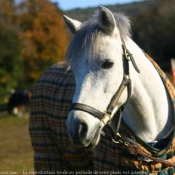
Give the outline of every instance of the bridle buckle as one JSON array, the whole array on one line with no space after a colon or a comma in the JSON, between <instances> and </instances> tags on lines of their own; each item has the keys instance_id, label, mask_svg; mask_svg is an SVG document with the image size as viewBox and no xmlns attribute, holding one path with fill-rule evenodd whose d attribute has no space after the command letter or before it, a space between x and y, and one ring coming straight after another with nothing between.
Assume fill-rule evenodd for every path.
<instances>
[{"instance_id":1,"label":"bridle buckle","mask_svg":"<svg viewBox=\"0 0 175 175\"><path fill-rule=\"evenodd\" d=\"M125 45L122 45L124 53L123 53L125 58L129 61L132 60L130 58L131 54L130 51L129 53L126 47L123 46Z\"/></svg>"},{"instance_id":2,"label":"bridle buckle","mask_svg":"<svg viewBox=\"0 0 175 175\"><path fill-rule=\"evenodd\" d=\"M105 124L103 125L107 125L108 121L112 119L111 113L110 115L107 111L104 111L104 115L102 119L100 120Z\"/></svg>"}]
</instances>

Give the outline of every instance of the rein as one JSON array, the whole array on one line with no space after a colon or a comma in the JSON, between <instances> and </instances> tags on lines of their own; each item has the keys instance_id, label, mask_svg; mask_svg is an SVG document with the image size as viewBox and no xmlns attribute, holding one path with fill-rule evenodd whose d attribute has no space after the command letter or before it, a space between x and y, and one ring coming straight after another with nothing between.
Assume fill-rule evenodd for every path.
<instances>
[{"instance_id":1,"label":"rein","mask_svg":"<svg viewBox=\"0 0 175 175\"><path fill-rule=\"evenodd\" d=\"M71 109L69 110L78 110L86 112L101 120L102 121L104 125L108 126L111 132L111 135L107 135L102 131L101 130L101 135L108 140L109 140L113 142L119 146L126 146L130 154L136 155L140 155L144 158L143 160L147 162L154 161L158 163L161 163L167 166L175 167L175 163L172 163L166 160L158 158L152 156L148 153L143 150L138 142L134 141L136 140L131 138L120 136L119 131L122 119L122 115L124 110L124 105L127 103L130 98L131 94L131 83L129 67L129 61L131 61L133 66L138 73L140 73L140 71L138 67L137 66L132 54L130 53L125 44L123 37L121 37L123 53L123 62L124 72L123 79L118 89L112 98L107 108L104 112L102 112L92 107L85 104L79 103L72 103L71 105ZM118 101L122 94L125 89L126 88L127 88L128 94L126 102L120 107L118 111L120 113L115 113L113 117L117 117L117 127L115 127L111 120L113 116L112 115L116 105L117 105ZM161 154L165 154L166 150L165 151L161 151Z\"/></svg>"}]
</instances>

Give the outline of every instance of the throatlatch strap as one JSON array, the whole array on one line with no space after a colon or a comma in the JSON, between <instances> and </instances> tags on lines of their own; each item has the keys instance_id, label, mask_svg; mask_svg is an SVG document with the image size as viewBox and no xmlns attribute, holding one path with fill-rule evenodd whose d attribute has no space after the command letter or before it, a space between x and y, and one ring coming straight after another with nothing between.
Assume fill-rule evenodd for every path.
<instances>
[{"instance_id":1,"label":"throatlatch strap","mask_svg":"<svg viewBox=\"0 0 175 175\"><path fill-rule=\"evenodd\" d=\"M140 71L135 61L133 56L127 48L124 41L123 37L121 35L121 40L123 44L122 43L122 47L124 51L124 55L127 60L132 62L133 66L138 73L140 73Z\"/></svg>"}]
</instances>

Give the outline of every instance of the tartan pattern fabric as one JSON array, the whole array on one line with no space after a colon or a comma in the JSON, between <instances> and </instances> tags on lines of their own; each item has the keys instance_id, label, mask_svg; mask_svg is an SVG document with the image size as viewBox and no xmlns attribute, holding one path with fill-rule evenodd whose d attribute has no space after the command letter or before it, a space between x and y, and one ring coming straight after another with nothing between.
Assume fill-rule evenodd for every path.
<instances>
[{"instance_id":1,"label":"tartan pattern fabric","mask_svg":"<svg viewBox=\"0 0 175 175\"><path fill-rule=\"evenodd\" d=\"M77 170L78 171L86 169L90 170L94 169L93 168L92 150L85 150L79 149L74 147L71 142L67 133L66 124L66 119L68 115L75 87L74 79L71 71L69 70L67 65L63 63L58 63L53 66L48 70L45 73L40 79L36 85L33 90L33 94L31 100L31 112L29 124L29 127L32 144L34 151L34 165L35 171L42 171L51 170L55 172L59 170L62 171L66 170L71 171Z\"/></svg>"},{"instance_id":2,"label":"tartan pattern fabric","mask_svg":"<svg viewBox=\"0 0 175 175\"><path fill-rule=\"evenodd\" d=\"M155 165L148 163L148 164L132 159L134 158L129 159L123 155L123 153L116 144L101 137L99 144L93 149L82 149L74 147L67 134L66 121L69 111L75 89L75 83L73 75L67 64L63 62L54 65L44 73L35 86L33 90L33 94L31 100L31 112L29 126L31 140L34 151L34 165L35 171L48 171L48 170L57 172L60 171L84 171L88 170L93 171L103 171L104 174L116 174L117 171L125 171L125 174L131 174L131 172L136 171L156 172L157 170L161 171L162 169L166 170L158 173L154 173L159 175L168 174L172 175L175 169L170 167L167 170L161 165ZM171 84L159 67L155 66L154 61L150 58L151 61L158 71L160 75L165 81L167 88L170 92L170 96L174 101L175 91ZM167 159L173 159L169 161L174 161L175 145L175 141L174 139L172 145L164 158ZM120 133L126 135L126 131L124 127L120 127ZM104 128L105 132L110 134L108 128Z\"/></svg>"}]
</instances>

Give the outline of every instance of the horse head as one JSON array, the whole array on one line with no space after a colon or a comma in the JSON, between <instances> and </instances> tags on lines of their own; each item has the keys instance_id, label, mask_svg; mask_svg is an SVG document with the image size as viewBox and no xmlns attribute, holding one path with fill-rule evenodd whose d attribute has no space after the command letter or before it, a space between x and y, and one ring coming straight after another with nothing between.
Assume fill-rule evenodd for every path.
<instances>
[{"instance_id":1,"label":"horse head","mask_svg":"<svg viewBox=\"0 0 175 175\"><path fill-rule=\"evenodd\" d=\"M114 14L108 9L104 7L99 7L99 11L94 15L92 19L84 23L78 21L65 16L64 17L64 21L69 31L75 35L71 42L67 51L66 59L69 63L74 75L76 83L76 90L73 99L73 104L84 104L92 109L96 109L99 111L105 111L112 98L116 92L117 87L119 87L123 79L124 70L123 65L123 50L121 37L128 37L130 34L130 23L127 17L126 17L121 14ZM79 108L80 110L72 109L67 120L67 126L68 132L73 141L76 146L85 147L92 147L96 146L100 138L100 133L105 124L105 123L100 120L89 112L84 111ZM124 90L115 107L111 115L112 117L116 110L126 102L127 98L127 90Z\"/></svg>"}]
</instances>

